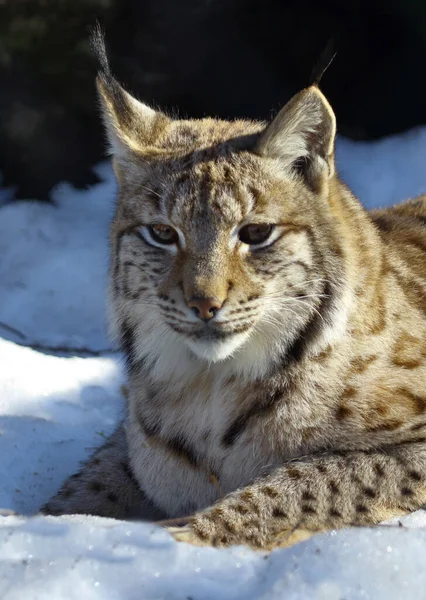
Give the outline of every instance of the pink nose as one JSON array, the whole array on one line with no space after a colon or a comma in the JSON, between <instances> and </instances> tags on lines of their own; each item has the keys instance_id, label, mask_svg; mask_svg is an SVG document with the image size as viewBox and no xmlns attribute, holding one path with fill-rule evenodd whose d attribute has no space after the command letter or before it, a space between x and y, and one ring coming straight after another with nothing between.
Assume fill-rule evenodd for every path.
<instances>
[{"instance_id":1,"label":"pink nose","mask_svg":"<svg viewBox=\"0 0 426 600\"><path fill-rule=\"evenodd\" d=\"M188 302L188 307L192 309L198 318L205 321L212 319L221 307L222 303L218 299L214 298L194 298Z\"/></svg>"}]
</instances>

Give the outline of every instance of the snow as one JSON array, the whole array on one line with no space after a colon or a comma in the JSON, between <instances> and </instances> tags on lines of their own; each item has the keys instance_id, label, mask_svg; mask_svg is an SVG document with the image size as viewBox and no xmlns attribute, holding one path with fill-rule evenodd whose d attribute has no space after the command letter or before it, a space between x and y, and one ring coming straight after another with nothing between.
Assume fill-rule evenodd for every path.
<instances>
[{"instance_id":1,"label":"snow","mask_svg":"<svg viewBox=\"0 0 426 600\"><path fill-rule=\"evenodd\" d=\"M291 548L268 553L256 553L244 547L235 547L225 550L198 548L174 542L166 532L150 524L123 523L106 519L70 516L59 518L36 518L25 520L14 517L0 519L0 598L7 600L37 599L98 600L186 600L258 600L305 600L309 599L332 600L424 598L424 553L426 545L426 528L409 529L383 526L373 529L348 530L337 533L324 534ZM425 526L424 518L419 524Z\"/></svg>"},{"instance_id":2,"label":"snow","mask_svg":"<svg viewBox=\"0 0 426 600\"><path fill-rule=\"evenodd\" d=\"M86 191L78 191L63 183L54 191L55 206L34 202L11 202L12 191L0 189L0 399L0 508L17 512L20 516L0 516L0 598L5 600L138 599L196 600L267 599L395 599L425 596L424 556L426 549L426 513L420 511L393 523L372 529L360 528L318 535L292 548L277 550L268 555L240 547L222 550L177 544L166 532L151 524L128 523L86 516L48 517L33 516L38 509L114 427L123 410L121 357L112 351L106 333L104 307L106 281L108 223L112 213L115 186L109 165L97 167L104 180ZM385 206L426 191L426 127L372 143L358 143L339 138L337 145L337 162L341 175L368 207Z\"/></svg>"},{"instance_id":3,"label":"snow","mask_svg":"<svg viewBox=\"0 0 426 600\"><path fill-rule=\"evenodd\" d=\"M115 188L111 171L106 164L96 170L99 175L105 177L105 181L85 191L77 190L68 184L60 184L52 195L57 207L44 203L20 201L6 204L0 209L0 321L24 333L26 341L30 343L39 343L55 347L70 346L83 349L87 343L92 350L108 349L110 345L105 332L105 304L106 270L108 262L108 227L113 208ZM19 335L10 338L19 341Z\"/></svg>"},{"instance_id":4,"label":"snow","mask_svg":"<svg viewBox=\"0 0 426 600\"><path fill-rule=\"evenodd\" d=\"M341 177L368 208L385 207L426 192L426 127L420 127L411 130L401 135L384 138L373 143L363 142L356 142L343 138L337 138L337 168Z\"/></svg>"},{"instance_id":5,"label":"snow","mask_svg":"<svg viewBox=\"0 0 426 600\"><path fill-rule=\"evenodd\" d=\"M35 513L38 509L60 485L64 476L78 470L79 462L85 458L89 449L101 444L114 427L122 411L123 401L120 388L123 382L118 358L109 357L86 358L49 356L28 348L23 348L11 342L0 339L0 482L0 508L9 508L26 515Z\"/></svg>"}]
</instances>

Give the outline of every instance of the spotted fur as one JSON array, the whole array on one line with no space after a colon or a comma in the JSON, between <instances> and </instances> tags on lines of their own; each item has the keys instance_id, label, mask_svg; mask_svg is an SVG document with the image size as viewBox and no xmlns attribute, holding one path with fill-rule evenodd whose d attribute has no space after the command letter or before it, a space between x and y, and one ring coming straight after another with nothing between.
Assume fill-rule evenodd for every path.
<instances>
[{"instance_id":1,"label":"spotted fur","mask_svg":"<svg viewBox=\"0 0 426 600\"><path fill-rule=\"evenodd\" d=\"M386 210L368 213L334 172L335 117L327 101L315 86L300 92L269 125L246 121L174 120L138 102L118 86L103 55L98 84L119 186L116 213L111 227L110 312L113 331L127 357L129 386L127 419L116 434L45 507L46 513L84 512L115 516L137 515L151 519L153 505L165 518L190 517L188 526L174 532L177 538L200 544L224 545L242 543L265 548L291 543L317 531L350 525L370 524L421 507L426 501L426 202L425 196ZM248 223L274 224L274 237L268 246L253 248L238 239L239 229ZM154 245L146 237L146 226L159 223L175 228L179 242L169 247ZM190 307L194 299L214 299L220 307L209 321L200 320Z\"/></svg>"}]
</instances>

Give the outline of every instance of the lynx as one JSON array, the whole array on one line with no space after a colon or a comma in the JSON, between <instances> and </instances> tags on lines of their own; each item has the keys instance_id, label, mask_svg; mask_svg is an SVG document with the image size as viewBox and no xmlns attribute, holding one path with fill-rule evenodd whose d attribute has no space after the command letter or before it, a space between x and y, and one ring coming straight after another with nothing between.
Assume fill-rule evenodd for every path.
<instances>
[{"instance_id":1,"label":"lynx","mask_svg":"<svg viewBox=\"0 0 426 600\"><path fill-rule=\"evenodd\" d=\"M46 514L79 513L167 522L175 538L202 545L248 544L256 549L287 545L320 531L355 525L370 525L420 508L426 500L426 196L388 209L368 213L336 174L334 157L335 115L316 85L299 92L269 124L238 120L176 120L143 104L126 92L111 74L102 37L97 34L96 45L101 67L97 82L118 185L118 200L111 230L110 302L112 328L127 359L128 392L126 420L79 472L71 477L43 509Z\"/></svg>"}]
</instances>

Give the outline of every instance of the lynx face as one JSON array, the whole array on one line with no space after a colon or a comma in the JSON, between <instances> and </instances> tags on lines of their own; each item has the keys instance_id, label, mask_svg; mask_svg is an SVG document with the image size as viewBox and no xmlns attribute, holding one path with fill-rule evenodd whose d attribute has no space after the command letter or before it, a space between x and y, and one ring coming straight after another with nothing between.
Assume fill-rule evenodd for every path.
<instances>
[{"instance_id":1,"label":"lynx face","mask_svg":"<svg viewBox=\"0 0 426 600\"><path fill-rule=\"evenodd\" d=\"M153 167L145 175L141 173L139 195L132 195L131 208L124 198L122 211L131 210L134 221L133 229L123 236L116 259L120 296L134 313L158 326L159 333L167 328L174 333L200 358L212 361L227 358L252 337L261 337L269 344L281 338L283 333L292 334L317 308L325 291L324 268L315 251L308 224L297 212L297 206L310 193L291 179L277 180L265 160L245 152L233 157L226 155L231 151L226 143L214 151L218 156L191 164L185 159L174 159Z\"/></svg>"},{"instance_id":2,"label":"lynx face","mask_svg":"<svg viewBox=\"0 0 426 600\"><path fill-rule=\"evenodd\" d=\"M249 349L253 360L271 350L284 349L294 341L320 311L325 325L337 300L341 268L332 212L328 202L328 181L333 171L334 117L321 93L314 87L300 93L279 114L269 127L248 121L227 122L212 119L175 121L137 101L123 90L109 73L103 72L98 80L119 188L118 206L112 228L112 311L120 339L124 339L126 329L137 333L139 357L158 355L168 349L210 362L222 361Z\"/></svg>"}]
</instances>

